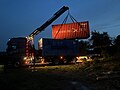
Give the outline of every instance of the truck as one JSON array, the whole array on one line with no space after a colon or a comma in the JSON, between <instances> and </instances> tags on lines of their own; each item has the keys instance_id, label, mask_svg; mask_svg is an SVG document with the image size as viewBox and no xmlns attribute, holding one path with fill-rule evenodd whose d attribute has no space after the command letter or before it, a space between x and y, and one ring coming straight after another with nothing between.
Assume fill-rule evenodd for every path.
<instances>
[{"instance_id":1,"label":"truck","mask_svg":"<svg viewBox=\"0 0 120 90\"><path fill-rule=\"evenodd\" d=\"M68 39L61 38L63 39L56 37L58 38L51 38L53 39L47 38L41 38L38 42L38 50L35 49L34 42L34 37L40 33L42 31L54 21L61 15L66 11L70 9L69 8L65 6L64 6L59 10L49 19L42 25L31 33L30 33L28 37L16 37L10 38L8 42L7 43L7 50L6 48L7 56L7 60L6 64L9 64L15 67L27 66L31 65L40 64L46 64L46 63L50 64L50 63L54 64L67 63L73 60L77 60L75 59L81 55L81 54L79 41L75 39L69 38L71 39L66 38ZM84 38L89 37L89 27L88 22L82 22L74 25L70 24L67 26L72 27L68 28L70 33L70 29L74 32L75 35L73 35L77 38L79 35L83 35L82 37ZM74 34L72 33L71 33L67 36L74 37L70 35ZM58 31L57 30L57 35L59 35ZM62 35L61 32L60 34ZM77 34L78 36L76 36ZM72 26L69 26L70 25ZM77 27L74 27L75 26Z\"/></svg>"},{"instance_id":2,"label":"truck","mask_svg":"<svg viewBox=\"0 0 120 90\"><path fill-rule=\"evenodd\" d=\"M79 42L75 40L69 39L62 39L64 40L60 39L55 39L45 38L41 38L38 42L38 48L39 54L38 52L39 56L38 54L40 60L42 61L40 62L49 62L53 64L59 64L68 63L73 60L76 59L77 55L78 57L80 53L79 46Z\"/></svg>"},{"instance_id":3,"label":"truck","mask_svg":"<svg viewBox=\"0 0 120 90\"><path fill-rule=\"evenodd\" d=\"M7 63L10 64L14 65L14 67L19 67L21 65L26 65L31 62L34 58L34 53L33 49L31 45L28 41L28 38L26 37L13 37L15 38L11 38L7 43L7 49L6 49L8 61Z\"/></svg>"},{"instance_id":4,"label":"truck","mask_svg":"<svg viewBox=\"0 0 120 90\"><path fill-rule=\"evenodd\" d=\"M47 27L61 15L66 11L70 9L66 6L64 6L54 14L53 15L53 16L44 23L38 28L33 31L34 32L30 33L28 37L16 37L10 38L8 42L7 43L7 47L6 51L7 55L6 58L7 56L7 60L6 64L10 64L14 66L14 67L18 67L28 65L35 60L36 53L37 51L34 46L34 37L42 31Z\"/></svg>"}]
</instances>

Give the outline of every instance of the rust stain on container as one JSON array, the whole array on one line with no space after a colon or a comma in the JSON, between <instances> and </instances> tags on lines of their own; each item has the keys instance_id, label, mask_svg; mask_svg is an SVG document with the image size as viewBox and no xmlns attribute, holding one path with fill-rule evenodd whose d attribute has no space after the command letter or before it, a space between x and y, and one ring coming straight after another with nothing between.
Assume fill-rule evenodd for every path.
<instances>
[{"instance_id":1,"label":"rust stain on container","mask_svg":"<svg viewBox=\"0 0 120 90\"><path fill-rule=\"evenodd\" d=\"M52 38L55 39L75 39L76 38L81 39L85 39L89 38L90 34L89 26L89 22L87 21L83 21L85 22L80 22L76 23L78 22L72 23L62 24L52 25Z\"/></svg>"}]
</instances>

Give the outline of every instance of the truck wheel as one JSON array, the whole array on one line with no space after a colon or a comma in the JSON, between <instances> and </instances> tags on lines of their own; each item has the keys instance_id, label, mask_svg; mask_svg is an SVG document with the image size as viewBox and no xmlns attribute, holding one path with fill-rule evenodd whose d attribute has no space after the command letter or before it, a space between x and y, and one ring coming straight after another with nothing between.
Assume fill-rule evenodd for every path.
<instances>
[{"instance_id":1,"label":"truck wheel","mask_svg":"<svg viewBox=\"0 0 120 90\"><path fill-rule=\"evenodd\" d=\"M63 61L64 64L68 64L68 61L66 60Z\"/></svg>"},{"instance_id":2,"label":"truck wheel","mask_svg":"<svg viewBox=\"0 0 120 90\"><path fill-rule=\"evenodd\" d=\"M20 66L20 62L15 62L14 65L15 68L19 68Z\"/></svg>"},{"instance_id":3,"label":"truck wheel","mask_svg":"<svg viewBox=\"0 0 120 90\"><path fill-rule=\"evenodd\" d=\"M57 65L59 64L59 60L54 60L54 64Z\"/></svg>"}]
</instances>

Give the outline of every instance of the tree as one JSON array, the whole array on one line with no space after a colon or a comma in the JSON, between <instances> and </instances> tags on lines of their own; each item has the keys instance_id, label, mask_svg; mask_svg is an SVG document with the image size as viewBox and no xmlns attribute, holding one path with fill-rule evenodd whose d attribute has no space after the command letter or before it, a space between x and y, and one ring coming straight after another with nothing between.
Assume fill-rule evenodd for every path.
<instances>
[{"instance_id":1,"label":"tree","mask_svg":"<svg viewBox=\"0 0 120 90\"><path fill-rule=\"evenodd\" d=\"M114 41L114 45L116 50L120 52L120 35L118 35Z\"/></svg>"},{"instance_id":2,"label":"tree","mask_svg":"<svg viewBox=\"0 0 120 90\"><path fill-rule=\"evenodd\" d=\"M109 52L108 48L110 48L110 46L112 42L112 41L107 32L100 33L96 31L93 31L92 34L90 41L92 42L93 52L95 54L100 54L105 57L108 57L109 56Z\"/></svg>"},{"instance_id":3,"label":"tree","mask_svg":"<svg viewBox=\"0 0 120 90\"><path fill-rule=\"evenodd\" d=\"M109 36L107 32L100 33L95 31L93 31L92 34L90 41L92 41L92 42L93 47L103 47L110 46L111 45L111 41Z\"/></svg>"},{"instance_id":4,"label":"tree","mask_svg":"<svg viewBox=\"0 0 120 90\"><path fill-rule=\"evenodd\" d=\"M79 49L81 53L79 54L83 55L86 55L88 47L89 47L89 43L90 42L86 41L81 40L80 42L79 40Z\"/></svg>"}]
</instances>

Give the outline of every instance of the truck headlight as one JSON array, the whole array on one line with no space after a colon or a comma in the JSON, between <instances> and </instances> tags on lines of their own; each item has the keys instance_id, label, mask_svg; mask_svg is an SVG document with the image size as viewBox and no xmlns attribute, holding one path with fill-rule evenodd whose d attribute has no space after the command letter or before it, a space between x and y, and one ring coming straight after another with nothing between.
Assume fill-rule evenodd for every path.
<instances>
[{"instance_id":1,"label":"truck headlight","mask_svg":"<svg viewBox=\"0 0 120 90\"><path fill-rule=\"evenodd\" d=\"M25 60L28 58L26 57L22 58Z\"/></svg>"},{"instance_id":2,"label":"truck headlight","mask_svg":"<svg viewBox=\"0 0 120 90\"><path fill-rule=\"evenodd\" d=\"M60 56L60 59L63 59L63 56Z\"/></svg>"}]
</instances>

